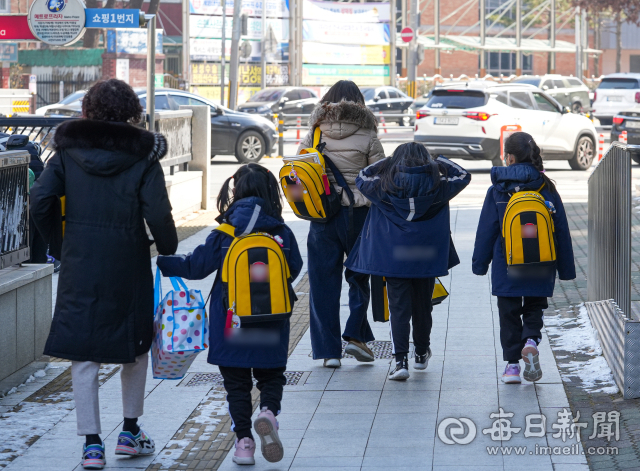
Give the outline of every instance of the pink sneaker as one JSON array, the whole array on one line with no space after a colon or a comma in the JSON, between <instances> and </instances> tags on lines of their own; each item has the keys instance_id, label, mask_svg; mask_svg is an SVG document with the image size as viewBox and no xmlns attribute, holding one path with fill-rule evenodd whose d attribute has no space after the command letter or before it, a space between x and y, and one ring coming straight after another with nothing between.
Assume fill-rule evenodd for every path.
<instances>
[{"instance_id":1,"label":"pink sneaker","mask_svg":"<svg viewBox=\"0 0 640 471\"><path fill-rule=\"evenodd\" d=\"M256 432L260 437L261 441L261 450L264 458L268 461L273 463L282 460L284 453L283 446L278 435L278 423L272 411L268 410L268 407L263 407L260 413L254 422L254 428Z\"/></svg>"},{"instance_id":2,"label":"pink sneaker","mask_svg":"<svg viewBox=\"0 0 640 471\"><path fill-rule=\"evenodd\" d=\"M238 441L236 438L235 448L235 452L232 459L233 462L240 465L255 465L254 453L255 455L255 444L254 440L248 437L246 437Z\"/></svg>"},{"instance_id":3,"label":"pink sneaker","mask_svg":"<svg viewBox=\"0 0 640 471\"><path fill-rule=\"evenodd\" d=\"M520 372L520 368L519 364L507 364L504 372L502 376L502 381L506 384L521 384Z\"/></svg>"},{"instance_id":4,"label":"pink sneaker","mask_svg":"<svg viewBox=\"0 0 640 471\"><path fill-rule=\"evenodd\" d=\"M525 380L533 382L540 380L542 377L542 372L539 361L539 353L536 342L532 339L528 339L521 353L525 366L523 373L523 376Z\"/></svg>"}]
</instances>

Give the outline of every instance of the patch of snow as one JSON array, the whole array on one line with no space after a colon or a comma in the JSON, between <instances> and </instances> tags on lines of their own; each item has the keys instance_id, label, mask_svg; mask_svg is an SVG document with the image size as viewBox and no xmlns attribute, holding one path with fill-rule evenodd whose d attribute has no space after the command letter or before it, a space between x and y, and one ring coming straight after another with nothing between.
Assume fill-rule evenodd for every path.
<instances>
[{"instance_id":1,"label":"patch of snow","mask_svg":"<svg viewBox=\"0 0 640 471\"><path fill-rule=\"evenodd\" d=\"M545 316L544 323L551 342L555 349L581 353L591 357L585 361L574 361L568 364L567 371L561 371L561 375L566 378L577 377L582 383L582 387L590 392L601 392L613 395L619 391L609 367L602 353L602 349L595 330L591 324L586 307L582 304L578 306L577 317L569 319L561 316Z\"/></svg>"}]
</instances>

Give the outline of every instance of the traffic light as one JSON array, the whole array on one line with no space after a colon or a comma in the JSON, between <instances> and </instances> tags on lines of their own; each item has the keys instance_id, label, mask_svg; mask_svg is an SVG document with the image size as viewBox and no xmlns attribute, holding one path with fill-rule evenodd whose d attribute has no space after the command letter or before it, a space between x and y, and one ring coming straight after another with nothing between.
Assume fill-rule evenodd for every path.
<instances>
[{"instance_id":1,"label":"traffic light","mask_svg":"<svg viewBox=\"0 0 640 471\"><path fill-rule=\"evenodd\" d=\"M241 23L241 35L243 36L248 35L248 15L243 13L240 17Z\"/></svg>"}]
</instances>

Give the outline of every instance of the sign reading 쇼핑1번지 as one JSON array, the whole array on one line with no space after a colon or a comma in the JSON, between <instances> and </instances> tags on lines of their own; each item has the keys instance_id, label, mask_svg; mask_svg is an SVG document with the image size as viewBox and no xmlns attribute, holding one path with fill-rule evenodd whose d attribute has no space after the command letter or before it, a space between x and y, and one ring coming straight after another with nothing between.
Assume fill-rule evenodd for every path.
<instances>
[{"instance_id":1,"label":"sign reading \uc1fc\ud5511\ubc88\uc9c0","mask_svg":"<svg viewBox=\"0 0 640 471\"><path fill-rule=\"evenodd\" d=\"M139 10L133 9L86 9L86 27L99 28L136 28L140 27Z\"/></svg>"},{"instance_id":2,"label":"sign reading \uc1fc\ud5511\ubc88\uc9c0","mask_svg":"<svg viewBox=\"0 0 640 471\"><path fill-rule=\"evenodd\" d=\"M35 37L48 44L58 46L62 46L71 44L83 36L85 28L85 6L81 0L35 0L31 6L28 15L29 28Z\"/></svg>"}]
</instances>

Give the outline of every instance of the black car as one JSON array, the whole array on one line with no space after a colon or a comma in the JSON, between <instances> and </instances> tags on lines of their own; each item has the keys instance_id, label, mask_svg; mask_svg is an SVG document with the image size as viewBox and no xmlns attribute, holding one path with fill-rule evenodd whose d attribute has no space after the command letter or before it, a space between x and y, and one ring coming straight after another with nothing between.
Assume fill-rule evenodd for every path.
<instances>
[{"instance_id":1,"label":"black car","mask_svg":"<svg viewBox=\"0 0 640 471\"><path fill-rule=\"evenodd\" d=\"M380 87L361 87L360 89L365 99L365 103L376 115L381 112L384 114L410 114L410 108L414 101L414 99L408 96L398 89L390 86L382 86ZM395 117L384 120L387 122L396 122L401 125L410 125L412 119L408 117L403 118Z\"/></svg>"},{"instance_id":2,"label":"black car","mask_svg":"<svg viewBox=\"0 0 640 471\"><path fill-rule=\"evenodd\" d=\"M613 122L611 130L611 142L619 141L621 132L627 131L627 144L640 145L640 110L637 111L624 111L613 117ZM640 164L640 154L632 152L631 157L636 163Z\"/></svg>"},{"instance_id":3,"label":"black car","mask_svg":"<svg viewBox=\"0 0 640 471\"><path fill-rule=\"evenodd\" d=\"M155 109L159 111L178 110L181 105L205 105L211 108L211 157L233 154L239 162L258 162L265 154L270 155L277 141L277 133L274 125L271 121L260 116L253 116L249 114L228 109L198 95L180 90L162 88L156 90L155 101ZM44 116L64 116L77 117L81 116L81 102L51 109L46 112ZM135 90L144 109L146 106L146 89L140 89Z\"/></svg>"},{"instance_id":4,"label":"black car","mask_svg":"<svg viewBox=\"0 0 640 471\"><path fill-rule=\"evenodd\" d=\"M250 101L239 106L238 110L243 112L261 115L271 120L272 114L281 113L292 116L285 117L284 124L296 124L297 120L297 115L304 114L310 114L314 107L319 102L319 98L313 90L301 87L274 87L272 88L266 88L258 92L250 98ZM308 118L302 118L302 124L306 124Z\"/></svg>"}]
</instances>

